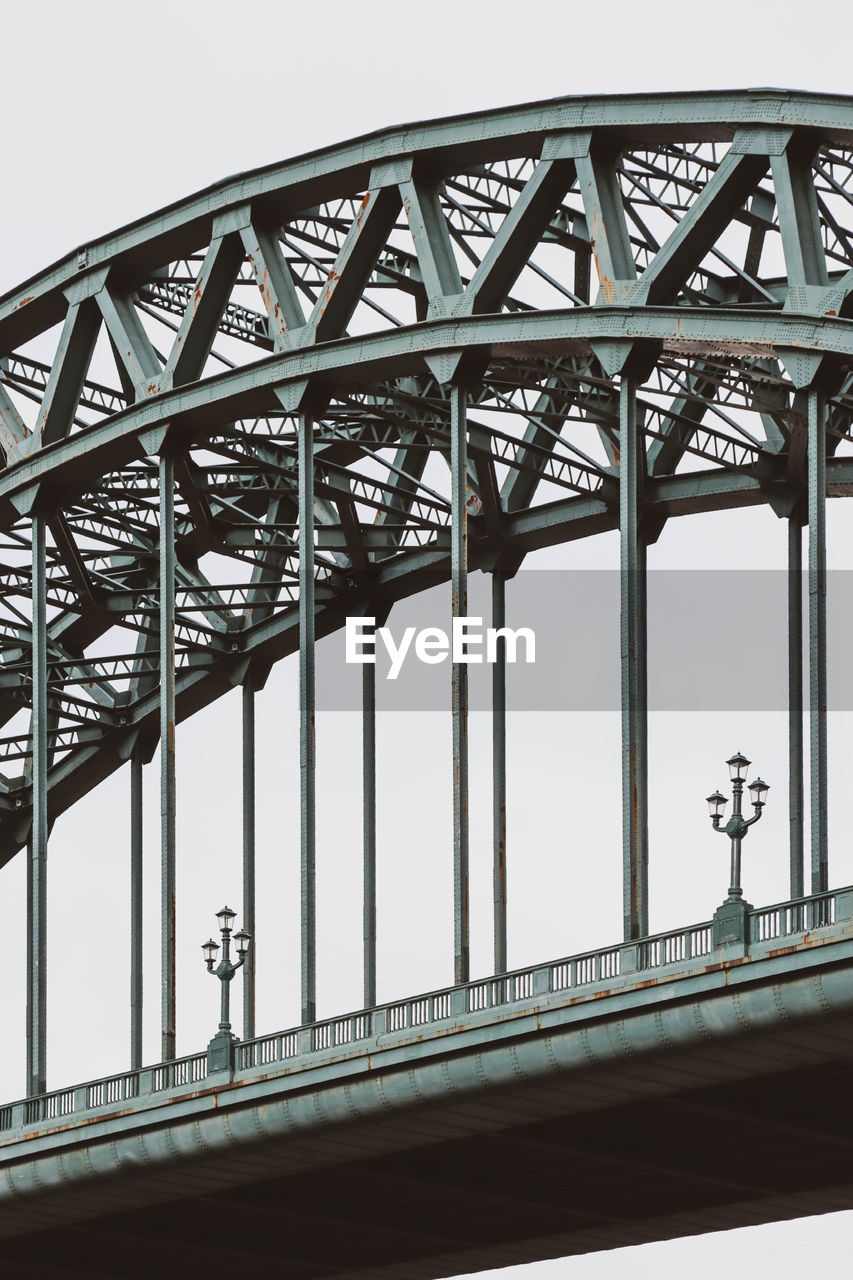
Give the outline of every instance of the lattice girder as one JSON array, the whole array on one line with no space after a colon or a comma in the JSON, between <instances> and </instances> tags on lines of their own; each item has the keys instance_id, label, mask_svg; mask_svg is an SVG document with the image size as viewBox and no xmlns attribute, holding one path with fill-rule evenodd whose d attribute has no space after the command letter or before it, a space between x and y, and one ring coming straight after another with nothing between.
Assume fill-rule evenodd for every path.
<instances>
[{"instance_id":1,"label":"lattice girder","mask_svg":"<svg viewBox=\"0 0 853 1280\"><path fill-rule=\"evenodd\" d=\"M53 817L116 768L138 744L157 740L159 453L175 456L175 630L177 715L185 716L298 647L298 416L309 409L313 432L317 635L451 573L451 385L464 385L468 403L469 567L514 569L536 548L619 526L620 378L629 366L637 377L645 537L677 514L768 502L782 516L804 504L806 388L820 386L827 405L827 493L846 494L853 483L850 364L853 359L853 100L783 91L560 100L383 132L224 182L75 252L0 300L0 522L5 570L0 638L0 858L8 858L27 838L30 805L31 513L47 514L49 810Z\"/></svg>"}]
</instances>

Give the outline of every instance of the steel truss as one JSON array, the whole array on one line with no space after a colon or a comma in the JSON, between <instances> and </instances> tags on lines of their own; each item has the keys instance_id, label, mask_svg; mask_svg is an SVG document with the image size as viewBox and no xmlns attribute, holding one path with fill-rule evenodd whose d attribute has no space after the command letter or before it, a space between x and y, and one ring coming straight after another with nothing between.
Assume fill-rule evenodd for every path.
<instances>
[{"instance_id":1,"label":"steel truss","mask_svg":"<svg viewBox=\"0 0 853 1280\"><path fill-rule=\"evenodd\" d=\"M621 531L625 938L647 933L645 551L671 516L764 503L789 522L791 583L799 583L803 525L808 524L811 892L827 890L825 500L853 486L853 99L772 91L556 100L384 132L227 181L80 249L0 299L0 537L4 570L0 620L0 862L29 847L29 1089L44 1091L45 859L49 822L127 760L133 761L133 1066L141 1054L141 768L162 740L163 1057L174 1056L174 725L236 685L243 686L246 925L254 909L253 698L275 660L300 650L303 1018L314 1021L314 642L357 612L380 613L437 578L451 580L454 614L465 614L468 570L493 573L493 620L504 619L504 584L533 549L611 529ZM453 668L455 981L468 981L467 690L464 665ZM365 1002L375 1002L375 688L364 677ZM802 736L797 692L803 680L797 592L791 589L791 894L803 893ZM501 667L494 676L495 965L505 970L505 700ZM246 965L247 1035L253 1035L253 970Z\"/></svg>"}]
</instances>

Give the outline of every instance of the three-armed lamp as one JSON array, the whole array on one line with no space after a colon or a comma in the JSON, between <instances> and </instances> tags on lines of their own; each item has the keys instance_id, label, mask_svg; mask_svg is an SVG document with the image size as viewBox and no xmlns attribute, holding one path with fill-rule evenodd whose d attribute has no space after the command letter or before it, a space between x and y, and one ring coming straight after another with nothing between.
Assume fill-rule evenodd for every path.
<instances>
[{"instance_id":1,"label":"three-armed lamp","mask_svg":"<svg viewBox=\"0 0 853 1280\"><path fill-rule=\"evenodd\" d=\"M743 817L742 808L743 792L750 761L739 752L727 760L732 784L733 808L731 819L722 827L727 798L718 791L707 797L710 815L714 829L728 836L731 841L731 868L729 892L726 903L739 902L743 896L741 884L741 843L749 828L760 819L769 786L758 777L748 786L755 815L748 819Z\"/></svg>"},{"instance_id":2,"label":"three-armed lamp","mask_svg":"<svg viewBox=\"0 0 853 1280\"><path fill-rule=\"evenodd\" d=\"M221 985L221 1012L218 1032L208 1046L208 1071L231 1070L233 1057L233 1045L236 1039L231 1032L230 1013L230 984L236 972L244 964L251 940L251 935L242 930L233 936L237 957L236 961L231 961L230 952L233 924L237 914L226 906L216 913L222 939L222 958L217 966L216 959L221 945L212 938L202 944L203 956L209 972L219 978Z\"/></svg>"}]
</instances>

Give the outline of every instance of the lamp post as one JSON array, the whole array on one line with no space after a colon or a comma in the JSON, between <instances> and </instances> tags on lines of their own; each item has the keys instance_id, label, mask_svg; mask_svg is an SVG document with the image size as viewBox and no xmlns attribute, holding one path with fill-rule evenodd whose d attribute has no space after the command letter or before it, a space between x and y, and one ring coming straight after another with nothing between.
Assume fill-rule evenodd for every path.
<instances>
[{"instance_id":1,"label":"lamp post","mask_svg":"<svg viewBox=\"0 0 853 1280\"><path fill-rule=\"evenodd\" d=\"M216 966L216 958L220 944L211 938L202 945L203 955L209 972L215 975L221 982L221 1006L219 1030L208 1045L208 1073L231 1069L233 1065L233 1046L237 1038L231 1033L230 1010L230 984L237 970L243 966L252 936L242 930L233 936L238 959L233 962L230 957L232 926L237 914L226 905L215 915L219 922L222 941L222 959Z\"/></svg>"},{"instance_id":2,"label":"lamp post","mask_svg":"<svg viewBox=\"0 0 853 1280\"><path fill-rule=\"evenodd\" d=\"M727 761L731 778L733 804L732 815L723 827L722 825L727 798L718 791L706 797L713 828L731 839L730 885L727 898L714 915L713 926L713 942L715 946L724 946L730 943L748 943L746 932L746 916L753 906L744 901L741 883L741 854L742 842L750 828L761 818L768 786L760 777L748 785L755 814L750 818L744 818L742 807L743 792L750 761L739 752Z\"/></svg>"}]
</instances>

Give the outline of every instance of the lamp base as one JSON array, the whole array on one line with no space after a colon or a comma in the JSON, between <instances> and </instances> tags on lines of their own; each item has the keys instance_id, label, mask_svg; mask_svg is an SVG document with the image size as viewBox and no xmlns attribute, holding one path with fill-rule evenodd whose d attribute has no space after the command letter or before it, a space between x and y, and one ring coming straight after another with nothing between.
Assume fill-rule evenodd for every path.
<instances>
[{"instance_id":1,"label":"lamp base","mask_svg":"<svg viewBox=\"0 0 853 1280\"><path fill-rule=\"evenodd\" d=\"M208 1075L224 1072L232 1072L234 1065L234 1047L238 1040L231 1032L220 1030L209 1043L207 1049L207 1069Z\"/></svg>"},{"instance_id":2,"label":"lamp base","mask_svg":"<svg viewBox=\"0 0 853 1280\"><path fill-rule=\"evenodd\" d=\"M742 899L730 899L719 906L712 917L712 949L717 950L722 949L733 954L746 954L749 942L749 913L754 909L752 905Z\"/></svg>"}]
</instances>

